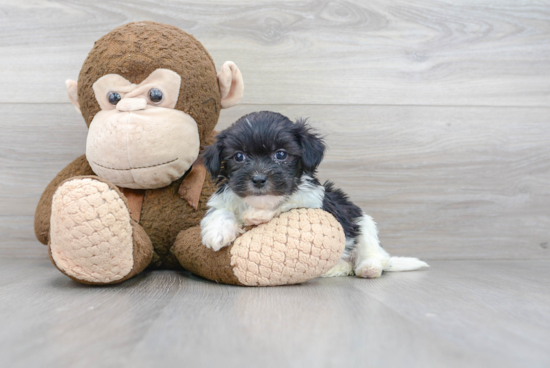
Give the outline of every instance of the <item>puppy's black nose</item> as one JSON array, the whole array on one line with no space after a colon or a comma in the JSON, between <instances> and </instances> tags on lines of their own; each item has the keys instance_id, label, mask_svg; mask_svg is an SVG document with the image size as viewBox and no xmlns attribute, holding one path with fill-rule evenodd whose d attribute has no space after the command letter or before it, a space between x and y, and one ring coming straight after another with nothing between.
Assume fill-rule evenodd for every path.
<instances>
[{"instance_id":1,"label":"puppy's black nose","mask_svg":"<svg viewBox=\"0 0 550 368\"><path fill-rule=\"evenodd\" d=\"M264 174L254 174L251 179L254 184L255 187L260 188L264 187L267 181L267 176Z\"/></svg>"}]
</instances>

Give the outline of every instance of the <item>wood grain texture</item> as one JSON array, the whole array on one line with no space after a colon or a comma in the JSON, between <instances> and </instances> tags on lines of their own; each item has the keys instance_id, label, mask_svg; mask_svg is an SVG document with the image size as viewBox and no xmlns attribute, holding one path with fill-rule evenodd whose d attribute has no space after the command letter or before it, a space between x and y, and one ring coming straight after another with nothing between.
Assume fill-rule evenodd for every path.
<instances>
[{"instance_id":1,"label":"wood grain texture","mask_svg":"<svg viewBox=\"0 0 550 368\"><path fill-rule=\"evenodd\" d=\"M293 118L307 115L327 138L330 149L320 171L321 178L335 180L351 197L378 221L384 246L396 254L421 256L428 259L515 258L550 258L550 168L549 127L550 47L550 2L452 2L435 0L415 2L304 1L160 2L155 0L126 2L36 0L32 2L0 2L0 75L4 88L0 89L0 184L0 256L42 257L45 249L36 242L31 228L34 208L43 189L60 169L84 152L86 127L67 102L63 82L66 77L76 78L81 65L94 40L116 26L134 20L147 19L174 24L196 35L212 53L218 65L229 59L236 61L243 71L246 87L245 105L223 112L218 130L245 113L265 109L279 111ZM477 107L457 105L494 105L499 107Z\"/></svg>"},{"instance_id":2,"label":"wood grain texture","mask_svg":"<svg viewBox=\"0 0 550 368\"><path fill-rule=\"evenodd\" d=\"M550 259L550 249L546 246L550 241L550 128L550 108L524 108L373 106L309 106L247 105L223 111L217 130L223 129L245 113L266 109L280 112L292 118L310 117L311 124L326 137L329 149L320 169L320 178L333 180L359 205L378 222L383 245L393 254L417 256L429 259ZM32 218L36 204L44 188L60 169L84 152L86 129L82 120L68 104L52 105L43 104L29 105L21 112L21 105L0 105L0 116L9 117L2 122L4 134L0 136L0 216L6 219L0 226L5 237L0 238L0 256L43 257L43 248L33 239Z\"/></svg>"},{"instance_id":3,"label":"wood grain texture","mask_svg":"<svg viewBox=\"0 0 550 368\"><path fill-rule=\"evenodd\" d=\"M550 281L548 261L435 261L429 270L404 273L389 273L376 280L349 278L316 279L301 285L269 288L249 288L219 285L182 273L163 271L144 274L117 286L93 287L77 284L61 274L46 260L0 260L0 365L7 367L52 366L60 367L171 366L210 367L331 367L354 366L421 367L547 367L550 363L547 342L550 338Z\"/></svg>"},{"instance_id":4,"label":"wood grain texture","mask_svg":"<svg viewBox=\"0 0 550 368\"><path fill-rule=\"evenodd\" d=\"M333 367L362 366L413 367L550 367L550 245L550 1L467 1L437 0L343 1L311 0L161 1L56 0L0 1L0 310L0 367L110 367L114 366ZM431 269L415 272L386 274L374 281L351 278L317 279L301 285L273 288L247 288L217 285L184 272L147 272L118 286L88 287L67 279L48 262L46 248L35 240L32 226L35 206L46 184L66 165L84 152L87 129L67 100L63 80L76 77L94 41L117 26L137 19L171 23L195 35L210 51L218 67L226 60L236 61L243 73L246 87L243 105L222 112L219 131L245 113L266 109L280 112L292 118L310 116L312 125L325 135L330 148L320 169L320 178L333 180L379 223L383 245L393 254L417 256L431 261Z\"/></svg>"},{"instance_id":5,"label":"wood grain texture","mask_svg":"<svg viewBox=\"0 0 550 368\"><path fill-rule=\"evenodd\" d=\"M140 0L128 2L74 0L70 1L0 1L0 77L4 88L0 89L0 102L21 103L57 103L66 101L63 81L68 78L76 79L81 66L94 41L115 27L135 20L151 20L175 25L195 35L212 54L218 67L226 60L234 60L242 70L246 86L245 104L366 104L550 106L550 3L546 1L454 1L450 0L337 1L306 0L292 1L239 0L235 1L174 1Z\"/></svg>"}]
</instances>

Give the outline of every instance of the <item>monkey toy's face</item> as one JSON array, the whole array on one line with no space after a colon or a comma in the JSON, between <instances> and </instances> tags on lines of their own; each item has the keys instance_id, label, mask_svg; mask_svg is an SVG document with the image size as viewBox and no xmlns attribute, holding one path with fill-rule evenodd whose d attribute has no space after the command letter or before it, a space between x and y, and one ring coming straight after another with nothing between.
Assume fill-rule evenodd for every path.
<instances>
[{"instance_id":1,"label":"monkey toy's face","mask_svg":"<svg viewBox=\"0 0 550 368\"><path fill-rule=\"evenodd\" d=\"M133 84L118 74L108 74L97 80L93 86L95 96L101 108L91 122L87 140L86 155L90 165L96 174L120 186L130 188L157 188L165 186L181 177L189 168L198 156L200 145L197 123L191 116L182 111L174 109L180 92L181 78L177 73L167 69L157 69L139 84Z\"/></svg>"},{"instance_id":2,"label":"monkey toy's face","mask_svg":"<svg viewBox=\"0 0 550 368\"><path fill-rule=\"evenodd\" d=\"M70 80L66 82L69 98L84 118L89 127L86 149L86 157L94 173L120 187L136 189L154 189L164 187L181 178L198 157L200 148L209 139L219 116L219 108L226 108L237 104L242 96L244 87L240 71L233 62L225 62L218 74L211 58L201 44L190 35L172 26L149 22L133 22L115 29L96 42L82 68L78 82Z\"/></svg>"}]
</instances>

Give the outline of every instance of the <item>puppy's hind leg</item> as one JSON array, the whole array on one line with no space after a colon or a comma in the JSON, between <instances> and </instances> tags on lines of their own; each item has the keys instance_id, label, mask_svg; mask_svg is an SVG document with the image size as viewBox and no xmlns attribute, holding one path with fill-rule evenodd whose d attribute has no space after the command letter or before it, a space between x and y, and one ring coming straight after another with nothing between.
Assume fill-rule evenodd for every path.
<instances>
[{"instance_id":1,"label":"puppy's hind leg","mask_svg":"<svg viewBox=\"0 0 550 368\"><path fill-rule=\"evenodd\" d=\"M353 251L354 267L355 274L359 277L368 278L375 278L380 277L390 259L390 255L380 246L376 224L370 216L365 214L357 220L360 227L360 234L356 237L355 246Z\"/></svg>"},{"instance_id":2,"label":"puppy's hind leg","mask_svg":"<svg viewBox=\"0 0 550 368\"><path fill-rule=\"evenodd\" d=\"M334 277L349 276L354 275L354 269L353 264L351 260L352 255L351 253L354 247L355 239L351 238L346 238L346 246L341 258L337 264L324 274L320 277Z\"/></svg>"},{"instance_id":3,"label":"puppy's hind leg","mask_svg":"<svg viewBox=\"0 0 550 368\"><path fill-rule=\"evenodd\" d=\"M353 264L349 261L342 259L340 259L338 263L332 268L320 277L333 277L348 276L353 275L354 271L353 270Z\"/></svg>"},{"instance_id":4,"label":"puppy's hind leg","mask_svg":"<svg viewBox=\"0 0 550 368\"><path fill-rule=\"evenodd\" d=\"M372 218L367 215L363 215L358 222L360 226L361 233L356 239L354 251L354 264L355 274L360 277L369 278L376 278L380 276L383 271L410 271L429 266L428 264L416 258L410 257L392 257L380 246L378 238L376 225Z\"/></svg>"}]
</instances>

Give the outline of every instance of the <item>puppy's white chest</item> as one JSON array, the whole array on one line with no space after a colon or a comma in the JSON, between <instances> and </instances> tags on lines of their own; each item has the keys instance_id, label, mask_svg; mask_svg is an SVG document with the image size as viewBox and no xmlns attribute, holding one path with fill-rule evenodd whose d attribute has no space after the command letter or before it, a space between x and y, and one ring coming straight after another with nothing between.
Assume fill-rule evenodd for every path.
<instances>
[{"instance_id":1,"label":"puppy's white chest","mask_svg":"<svg viewBox=\"0 0 550 368\"><path fill-rule=\"evenodd\" d=\"M248 226L253 225L258 225L269 221L275 217L277 213L275 210L265 209L259 209L251 207L245 211L241 215L241 220L244 224Z\"/></svg>"},{"instance_id":2,"label":"puppy's white chest","mask_svg":"<svg viewBox=\"0 0 550 368\"><path fill-rule=\"evenodd\" d=\"M240 219L246 226L254 225L258 225L269 221L278 214L277 209L285 199L285 196L266 195L261 196L249 196L242 199L247 205L247 209L240 214Z\"/></svg>"},{"instance_id":3,"label":"puppy's white chest","mask_svg":"<svg viewBox=\"0 0 550 368\"><path fill-rule=\"evenodd\" d=\"M285 199L285 196L265 195L260 196L248 196L242 199L248 205L250 209L267 210L272 210L279 206Z\"/></svg>"}]
</instances>

